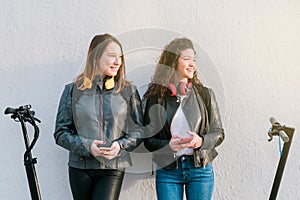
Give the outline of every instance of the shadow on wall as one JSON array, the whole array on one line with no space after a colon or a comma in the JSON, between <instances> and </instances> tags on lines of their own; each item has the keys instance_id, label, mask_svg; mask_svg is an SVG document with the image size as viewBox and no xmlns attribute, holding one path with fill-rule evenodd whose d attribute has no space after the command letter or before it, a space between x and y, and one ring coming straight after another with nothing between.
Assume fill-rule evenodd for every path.
<instances>
[{"instance_id":1,"label":"shadow on wall","mask_svg":"<svg viewBox=\"0 0 300 200\"><path fill-rule=\"evenodd\" d=\"M138 183L147 179L150 179L150 181L154 181L154 169L152 168L156 166L152 164L152 155L149 151L144 148L143 142L141 145L132 152L131 151L131 156L133 164L132 166L127 168L125 177L122 188L124 191L128 190L134 185Z\"/></svg>"}]
</instances>

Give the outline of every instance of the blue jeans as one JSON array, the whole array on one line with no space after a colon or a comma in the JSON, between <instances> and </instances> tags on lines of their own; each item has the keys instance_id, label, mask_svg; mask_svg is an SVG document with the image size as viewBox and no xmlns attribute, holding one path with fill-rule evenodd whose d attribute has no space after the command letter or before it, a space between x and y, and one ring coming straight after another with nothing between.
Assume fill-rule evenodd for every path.
<instances>
[{"instance_id":1,"label":"blue jeans","mask_svg":"<svg viewBox=\"0 0 300 200\"><path fill-rule=\"evenodd\" d=\"M156 170L156 191L158 200L183 200L184 188L185 190L187 200L211 200L214 187L214 175L213 168L212 164L206 164L205 168L201 167L197 168L194 167L194 162L192 156L182 156L178 158L178 169L171 170L161 169Z\"/></svg>"}]
</instances>

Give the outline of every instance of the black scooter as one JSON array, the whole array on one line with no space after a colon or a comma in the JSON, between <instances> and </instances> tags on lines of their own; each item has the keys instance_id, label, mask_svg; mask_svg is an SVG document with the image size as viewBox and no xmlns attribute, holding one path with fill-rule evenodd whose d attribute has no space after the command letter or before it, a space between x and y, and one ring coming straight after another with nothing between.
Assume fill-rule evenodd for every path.
<instances>
[{"instance_id":1,"label":"black scooter","mask_svg":"<svg viewBox=\"0 0 300 200\"><path fill-rule=\"evenodd\" d=\"M40 193L38 181L35 168L34 166L37 162L37 158L32 158L32 154L31 151L33 148L39 136L39 129L35 122L36 121L40 123L41 121L38 119L34 117L35 113L36 112L29 110L31 109L31 105L23 105L25 106L21 106L18 108L9 108L9 107L5 109L4 114L11 114L11 118L15 120L16 122L20 122L22 127L23 135L25 143L26 150L24 154L24 163L26 171L28 182L32 200L41 200L41 195ZM34 137L31 143L30 143L26 127L26 122L30 123L34 128Z\"/></svg>"},{"instance_id":2,"label":"black scooter","mask_svg":"<svg viewBox=\"0 0 300 200\"><path fill-rule=\"evenodd\" d=\"M270 138L268 139L269 143L273 138L273 136L278 136L283 140L284 144L281 156L278 165L276 173L271 192L269 199L270 200L276 200L280 184L285 166L293 137L295 129L293 128L287 127L283 125L283 126L278 122L277 122L275 118L271 117L270 120L272 126L269 131L268 134Z\"/></svg>"}]
</instances>

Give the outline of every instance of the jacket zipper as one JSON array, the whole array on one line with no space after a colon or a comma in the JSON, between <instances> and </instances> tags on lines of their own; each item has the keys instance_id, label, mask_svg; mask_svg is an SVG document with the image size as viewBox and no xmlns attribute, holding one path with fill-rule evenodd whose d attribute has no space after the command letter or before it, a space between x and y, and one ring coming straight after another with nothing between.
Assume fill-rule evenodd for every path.
<instances>
[{"instance_id":1,"label":"jacket zipper","mask_svg":"<svg viewBox=\"0 0 300 200\"><path fill-rule=\"evenodd\" d=\"M103 97L104 93L103 95L103 90L100 89L99 98L99 123L100 129L99 127L100 140L105 141L104 139L106 139L103 136ZM102 166L104 166L102 162L99 162L99 167L102 168L104 167Z\"/></svg>"},{"instance_id":2,"label":"jacket zipper","mask_svg":"<svg viewBox=\"0 0 300 200\"><path fill-rule=\"evenodd\" d=\"M103 94L104 96L103 91L100 90L99 99L99 119L100 117L99 121L100 129L100 134L99 132L100 136L100 140L103 140L103 142L105 138L103 136Z\"/></svg>"}]
</instances>

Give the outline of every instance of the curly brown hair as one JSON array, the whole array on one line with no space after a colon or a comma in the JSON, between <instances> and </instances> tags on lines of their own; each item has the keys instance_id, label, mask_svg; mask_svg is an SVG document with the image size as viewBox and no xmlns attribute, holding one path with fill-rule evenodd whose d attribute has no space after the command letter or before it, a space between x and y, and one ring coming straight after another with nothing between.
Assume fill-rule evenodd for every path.
<instances>
[{"instance_id":1,"label":"curly brown hair","mask_svg":"<svg viewBox=\"0 0 300 200\"><path fill-rule=\"evenodd\" d=\"M144 99L150 96L155 96L162 97L166 94L167 88L164 86L170 83L174 83L174 79L176 75L177 71L178 59L181 55L181 52L187 49L192 49L196 53L195 49L193 45L192 41L186 38L177 38L172 40L169 44L165 46L163 51L161 54L153 76L151 82L148 86L148 88L143 97ZM195 71L192 79L187 80L191 82L197 87L201 87L203 86L201 82L197 77L197 72Z\"/></svg>"}]
</instances>

